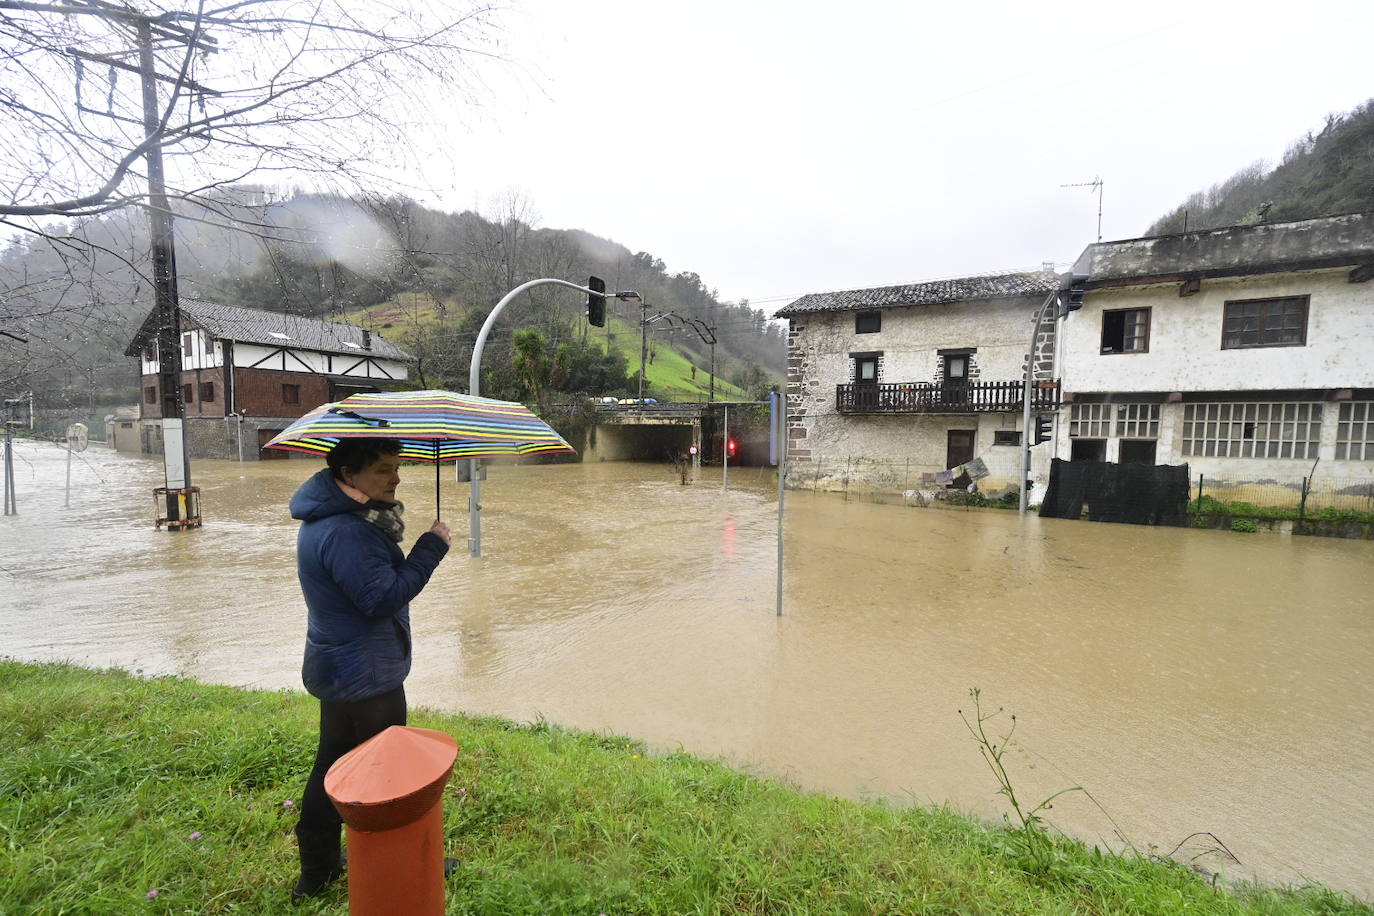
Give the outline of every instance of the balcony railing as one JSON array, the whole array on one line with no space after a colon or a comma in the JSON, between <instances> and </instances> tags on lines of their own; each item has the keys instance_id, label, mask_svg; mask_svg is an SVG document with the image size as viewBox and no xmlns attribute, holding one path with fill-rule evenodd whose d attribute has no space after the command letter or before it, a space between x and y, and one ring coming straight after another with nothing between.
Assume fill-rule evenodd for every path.
<instances>
[{"instance_id":1,"label":"balcony railing","mask_svg":"<svg viewBox=\"0 0 1374 916\"><path fill-rule=\"evenodd\" d=\"M1019 381L1001 382L932 383L920 382L869 384L839 384L836 389L836 409L842 413L962 413L1021 410L1023 405L1023 383ZM1033 411L1051 410L1060 407L1060 382L1056 380L1032 383L1031 404Z\"/></svg>"}]
</instances>

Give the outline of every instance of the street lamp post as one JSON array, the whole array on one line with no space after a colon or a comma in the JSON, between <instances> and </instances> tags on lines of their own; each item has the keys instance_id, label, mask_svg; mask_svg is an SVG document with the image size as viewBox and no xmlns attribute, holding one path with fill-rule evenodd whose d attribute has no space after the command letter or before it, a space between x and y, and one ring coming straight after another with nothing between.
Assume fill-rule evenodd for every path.
<instances>
[{"instance_id":1,"label":"street lamp post","mask_svg":"<svg viewBox=\"0 0 1374 916\"><path fill-rule=\"evenodd\" d=\"M509 291L497 304L487 317L475 341L469 375L469 393L480 397L480 370L483 348L499 314L521 293L540 285L557 285L580 291L590 296L600 296L613 295L622 301L641 300L640 294L632 290L620 291L611 294L557 278L542 278L526 282ZM467 459L469 463L470 498L469 503L469 548L471 557L481 557L480 507L480 478L477 459Z\"/></svg>"}]
</instances>

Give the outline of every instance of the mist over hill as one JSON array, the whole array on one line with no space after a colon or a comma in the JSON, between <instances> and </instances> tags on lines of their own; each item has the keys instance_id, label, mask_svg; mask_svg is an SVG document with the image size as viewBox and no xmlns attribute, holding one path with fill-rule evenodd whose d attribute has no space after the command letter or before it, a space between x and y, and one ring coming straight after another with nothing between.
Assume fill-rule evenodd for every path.
<instances>
[{"instance_id":1,"label":"mist over hill","mask_svg":"<svg viewBox=\"0 0 1374 916\"><path fill-rule=\"evenodd\" d=\"M1270 168L1264 161L1256 161L1211 188L1196 193L1151 225L1145 234L1151 236L1236 225L1303 219L1374 210L1374 98L1348 113L1328 115L1322 130L1308 133L1292 143L1277 166Z\"/></svg>"},{"instance_id":2,"label":"mist over hill","mask_svg":"<svg viewBox=\"0 0 1374 916\"><path fill-rule=\"evenodd\" d=\"M746 302L726 302L694 271L672 271L656 256L582 230L541 228L530 201L513 192L491 213L438 211L402 197L356 198L242 186L205 199L175 203L179 295L363 325L406 347L418 357L417 383L465 389L472 345L487 313L505 293L529 279L552 276L583 284L592 274L604 278L609 289L635 289L646 302L609 300L609 330L589 328L584 316L586 298L566 288L544 287L530 291L504 311L483 355L484 395L529 398L536 390L592 394L632 393L638 367L641 316L666 315L650 325L649 358L668 347L705 387L713 348L719 385L750 396L780 384L785 360L785 332ZM0 391L34 390L43 405L86 407L135 402L138 366L122 352L153 304L147 221L142 211L123 210L45 228L45 234L12 240L0 255L0 332ZM512 339L522 330L526 334L518 372ZM694 383L675 393L690 396Z\"/></svg>"}]
</instances>

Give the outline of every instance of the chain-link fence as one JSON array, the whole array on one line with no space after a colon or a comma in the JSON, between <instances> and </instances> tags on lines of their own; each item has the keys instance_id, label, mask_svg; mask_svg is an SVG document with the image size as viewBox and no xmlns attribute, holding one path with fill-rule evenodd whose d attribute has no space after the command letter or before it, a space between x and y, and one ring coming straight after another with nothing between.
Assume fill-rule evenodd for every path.
<instances>
[{"instance_id":1,"label":"chain-link fence","mask_svg":"<svg viewBox=\"0 0 1374 916\"><path fill-rule=\"evenodd\" d=\"M1190 510L1200 514L1258 518L1318 518L1374 522L1374 477L1354 478L1336 478L1319 474L1293 482L1266 480L1241 482L1211 479L1199 474L1191 481Z\"/></svg>"}]
</instances>

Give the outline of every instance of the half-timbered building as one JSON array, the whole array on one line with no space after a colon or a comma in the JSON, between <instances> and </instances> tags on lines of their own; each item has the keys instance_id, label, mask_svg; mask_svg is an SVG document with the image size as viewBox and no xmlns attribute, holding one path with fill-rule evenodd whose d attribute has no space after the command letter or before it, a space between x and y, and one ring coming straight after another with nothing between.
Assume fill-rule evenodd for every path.
<instances>
[{"instance_id":1,"label":"half-timbered building","mask_svg":"<svg viewBox=\"0 0 1374 916\"><path fill-rule=\"evenodd\" d=\"M180 342L186 443L190 457L247 460L278 457L287 453L260 452L260 446L312 407L357 393L403 388L413 356L378 335L354 325L183 298L180 310ZM140 421L143 452L154 453L161 451L161 404L158 391L157 322L155 312L149 315L125 353L139 358L141 379Z\"/></svg>"}]
</instances>

